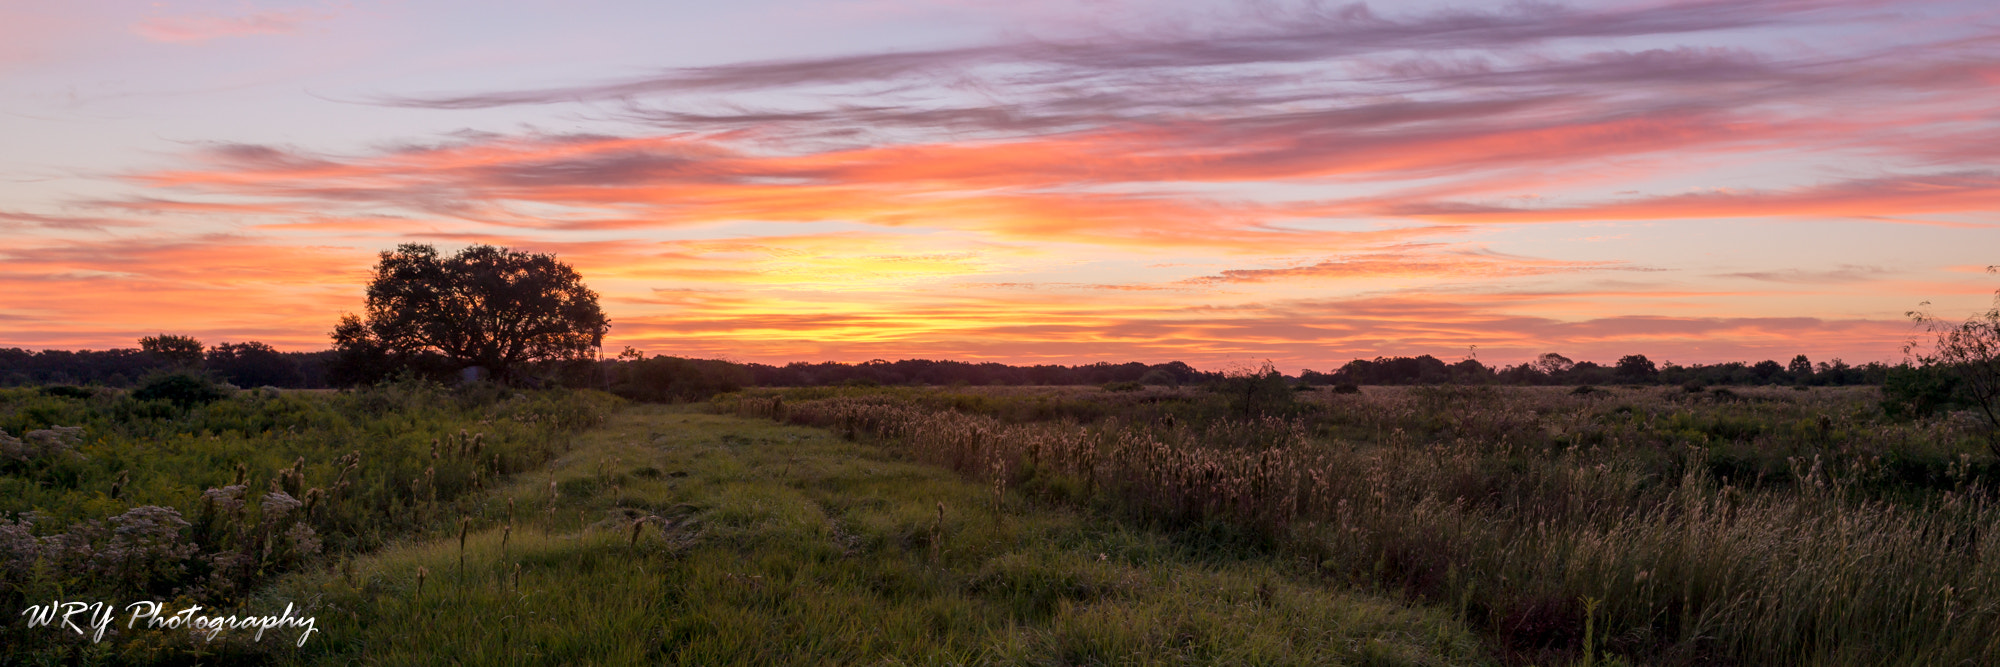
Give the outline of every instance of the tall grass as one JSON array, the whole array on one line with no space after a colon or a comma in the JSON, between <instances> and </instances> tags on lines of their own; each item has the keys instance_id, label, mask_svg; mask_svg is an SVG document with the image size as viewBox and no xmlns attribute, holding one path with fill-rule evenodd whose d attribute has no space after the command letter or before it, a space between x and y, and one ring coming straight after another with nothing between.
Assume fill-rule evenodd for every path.
<instances>
[{"instance_id":1,"label":"tall grass","mask_svg":"<svg viewBox=\"0 0 2000 667\"><path fill-rule=\"evenodd\" d=\"M211 607L231 605L273 575L380 547L391 539L448 529L463 513L457 506L500 479L540 465L568 449L570 433L600 423L617 399L589 392L503 392L493 388L450 390L424 383L406 383L353 392L246 391L205 405L184 406L107 389L82 394L0 389L0 439L23 442L0 461L0 607L16 611L29 599L189 599ZM73 660L92 648L62 645L54 632L28 632L9 623L0 638Z\"/></svg>"},{"instance_id":2,"label":"tall grass","mask_svg":"<svg viewBox=\"0 0 2000 667\"><path fill-rule=\"evenodd\" d=\"M1097 420L1012 421L946 394L839 392L817 397L766 391L721 398L715 409L829 428L846 435L884 439L915 458L1040 498L1102 505L1151 521L1192 528L1220 523L1251 529L1267 546L1314 562L1328 576L1442 605L1486 630L1500 651L1522 662L1601 657L1600 651L1661 664L1993 664L2000 659L2000 521L1993 493L1996 467L1976 432L1950 419L1898 423L1881 416L1873 389L1691 391L1652 388L1597 389L1372 388L1359 394L1312 393L1279 415L1250 419L1219 418L1212 396L1156 390L1103 395L1124 407Z\"/></svg>"},{"instance_id":3,"label":"tall grass","mask_svg":"<svg viewBox=\"0 0 2000 667\"><path fill-rule=\"evenodd\" d=\"M541 475L524 475L486 500L488 506L519 506L518 522L474 518L468 537L399 544L355 560L352 568L290 575L267 590L270 601L315 599L324 634L287 656L298 663L471 664L880 665L917 664L1038 665L1063 664L1482 665L1477 640L1445 614L1372 595L1326 590L1308 569L1262 558L1208 558L1166 534L1059 508L992 504L991 486L812 429L642 404L622 411L549 466L553 495Z\"/></svg>"}]
</instances>

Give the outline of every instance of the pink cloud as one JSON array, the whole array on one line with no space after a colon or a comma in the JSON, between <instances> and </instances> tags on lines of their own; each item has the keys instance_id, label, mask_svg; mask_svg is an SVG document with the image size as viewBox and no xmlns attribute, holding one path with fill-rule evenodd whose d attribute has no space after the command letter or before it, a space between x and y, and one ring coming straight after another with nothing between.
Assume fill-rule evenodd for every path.
<instances>
[{"instance_id":1,"label":"pink cloud","mask_svg":"<svg viewBox=\"0 0 2000 667\"><path fill-rule=\"evenodd\" d=\"M155 41L170 43L202 43L214 38L296 33L301 23L328 17L303 10L258 12L247 16L229 17L200 14L179 16L153 16L142 20L131 27L134 33Z\"/></svg>"}]
</instances>

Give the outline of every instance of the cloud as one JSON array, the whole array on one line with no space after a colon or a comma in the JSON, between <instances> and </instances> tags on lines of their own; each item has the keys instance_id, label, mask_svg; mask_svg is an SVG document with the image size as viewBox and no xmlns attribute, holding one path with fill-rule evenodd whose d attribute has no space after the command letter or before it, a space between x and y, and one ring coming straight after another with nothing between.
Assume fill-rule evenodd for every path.
<instances>
[{"instance_id":1,"label":"cloud","mask_svg":"<svg viewBox=\"0 0 2000 667\"><path fill-rule=\"evenodd\" d=\"M1223 29L1167 27L1139 33L1104 35L1070 41L1024 40L992 45L744 63L670 70L655 76L590 85L454 96L380 98L387 104L456 109L633 98L639 96L897 82L910 79L963 77L966 70L989 66L1028 66L1029 74L1014 73L1016 80L1073 82L1097 76L1129 74L1148 80L1164 71L1266 64L1296 64L1390 52L1496 49L1573 39L1655 36L1736 29L1804 20L1809 2L1700 2L1594 11L1547 4L1521 4L1494 11L1447 10L1403 18L1384 18L1360 3L1331 9L1316 5L1285 11L1257 11L1217 23L1229 26Z\"/></svg>"},{"instance_id":2,"label":"cloud","mask_svg":"<svg viewBox=\"0 0 2000 667\"><path fill-rule=\"evenodd\" d=\"M1526 207L1450 202L1411 202L1382 207L1381 213L1457 224L1768 217L1858 218L1897 221L1904 215L1935 213L1990 212L2000 207L2000 177L1991 172L1970 172L1904 175L1842 181L1776 191L1745 189L1717 190L1668 196L1642 197L1571 206Z\"/></svg>"},{"instance_id":3,"label":"cloud","mask_svg":"<svg viewBox=\"0 0 2000 667\"><path fill-rule=\"evenodd\" d=\"M1459 350L1470 344L1499 360L1557 350L1586 359L1636 353L1686 361L1796 355L1885 359L1907 332L1861 308L1773 310L1764 306L1827 286L1965 291L1967 286L1869 260L1775 271L1635 254L1582 260L1506 255L1485 247L1537 248L1525 225L1759 217L1975 226L1997 209L1992 84L2000 79L2000 42L1961 24L1922 30L1876 3L1805 0L1716 1L1583 8L1538 3L1389 15L1364 6L1247 5L1202 22L1165 20L1061 38L1020 37L955 47L720 64L535 89L368 97L370 103L448 111L566 103L564 131L461 131L357 149L221 141L197 147L167 168L123 175L136 192L0 216L0 225L33 233L35 242L0 254L0 289L43 290L0 311L34 323L22 337L114 330L132 320L290 333L286 339L317 347L334 312L359 308L359 285L375 250L400 242L489 243L561 254L614 306L614 340L679 354L773 361L925 356L1017 361L1182 360L1211 365L1266 359L1325 368L1349 358ZM245 18L149 22L155 38L188 41L299 30L312 16L246 13ZM277 301L286 288L310 293L297 304ZM133 304L95 314L86 302ZM1638 271L1679 269L1642 283Z\"/></svg>"},{"instance_id":4,"label":"cloud","mask_svg":"<svg viewBox=\"0 0 2000 667\"><path fill-rule=\"evenodd\" d=\"M130 26L133 33L154 41L168 43L197 44L218 38L296 33L302 23L329 18L330 16L304 10L286 11L262 11L243 16L219 16L204 14L148 17Z\"/></svg>"},{"instance_id":5,"label":"cloud","mask_svg":"<svg viewBox=\"0 0 2000 667\"><path fill-rule=\"evenodd\" d=\"M1270 282L1417 276L1431 278L1498 278L1609 270L1636 270L1624 262L1608 261L1561 261L1511 256L1476 249L1448 250L1428 244L1392 246L1380 252L1351 255L1307 265L1272 269L1235 269L1183 281L1193 284L1262 283Z\"/></svg>"},{"instance_id":6,"label":"cloud","mask_svg":"<svg viewBox=\"0 0 2000 667\"><path fill-rule=\"evenodd\" d=\"M1566 320L1510 312L1506 306L1478 305L1436 296L1400 296L1331 301L1297 301L1229 308L1123 306L1100 311L1078 304L1064 307L1022 302L1019 316L996 321L976 306L854 312L740 312L718 317L641 317L624 319L622 336L641 348L667 345L687 353L777 363L801 359L940 358L1009 360L1018 363L1085 363L1102 360L1185 361L1209 368L1267 358L1288 369L1311 368L1330 370L1351 359L1390 355L1447 354L1476 344L1485 363L1517 363L1553 349L1575 358L1607 362L1634 353L1683 362L1785 358L1800 353L1862 361L1883 358L1909 335L1907 321L1792 317L1695 317L1621 316Z\"/></svg>"},{"instance_id":7,"label":"cloud","mask_svg":"<svg viewBox=\"0 0 2000 667\"><path fill-rule=\"evenodd\" d=\"M1794 269L1775 271L1761 271L1739 272L1720 274L1725 277L1741 278L1760 281L1806 285L1832 285L1877 280L1893 276L1896 272L1874 266L1844 265L1832 270L1808 270Z\"/></svg>"},{"instance_id":8,"label":"cloud","mask_svg":"<svg viewBox=\"0 0 2000 667\"><path fill-rule=\"evenodd\" d=\"M356 310L370 255L340 249L292 246L227 235L196 235L183 237L163 236L90 240L23 240L0 250L0 293L8 294L0 312L15 319L0 344L59 348L132 346L137 336L167 331L228 340L258 339L292 349L323 349L326 333L340 310Z\"/></svg>"},{"instance_id":9,"label":"cloud","mask_svg":"<svg viewBox=\"0 0 2000 667\"><path fill-rule=\"evenodd\" d=\"M127 219L99 216L83 216L40 214L13 211L0 211L0 229L15 228L34 228L56 230L87 231L103 231L109 228L145 226L143 222Z\"/></svg>"}]
</instances>

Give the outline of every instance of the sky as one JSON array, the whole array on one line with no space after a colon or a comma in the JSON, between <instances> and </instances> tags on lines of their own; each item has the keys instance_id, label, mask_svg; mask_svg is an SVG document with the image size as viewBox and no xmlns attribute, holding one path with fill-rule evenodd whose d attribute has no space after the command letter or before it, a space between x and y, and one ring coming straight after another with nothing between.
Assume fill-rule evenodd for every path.
<instances>
[{"instance_id":1,"label":"sky","mask_svg":"<svg viewBox=\"0 0 2000 667\"><path fill-rule=\"evenodd\" d=\"M1723 0L1687 2L1321 2L762 0L727 3L403 0L172 2L69 1L0 3L0 347L106 350L158 332L322 350L341 313L360 313L377 253L411 242L453 252L475 242L555 255L581 272L612 321L606 356L622 351L770 363L919 358L1033 364L1180 360L1211 371L1256 366L1330 371L1350 359L1422 354L1510 365L1549 351L1605 364L1629 353L1681 364L1791 359L1899 362L1917 309L1951 320L1992 307L2000 248L2000 9L1990 2Z\"/></svg>"}]
</instances>

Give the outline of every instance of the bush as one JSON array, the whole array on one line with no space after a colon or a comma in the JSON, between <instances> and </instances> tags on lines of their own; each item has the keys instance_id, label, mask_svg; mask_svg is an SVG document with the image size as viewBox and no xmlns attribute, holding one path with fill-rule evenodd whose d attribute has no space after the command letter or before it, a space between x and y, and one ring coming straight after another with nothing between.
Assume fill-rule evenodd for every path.
<instances>
[{"instance_id":1,"label":"bush","mask_svg":"<svg viewBox=\"0 0 2000 667\"><path fill-rule=\"evenodd\" d=\"M1298 407L1290 384L1284 376L1268 363L1258 371L1231 374L1211 386L1211 390L1226 397L1231 412L1246 417L1288 415Z\"/></svg>"},{"instance_id":2,"label":"bush","mask_svg":"<svg viewBox=\"0 0 2000 667\"><path fill-rule=\"evenodd\" d=\"M87 399L96 394L92 389L85 387L62 385L43 386L39 392L46 396L64 398Z\"/></svg>"},{"instance_id":3,"label":"bush","mask_svg":"<svg viewBox=\"0 0 2000 667\"><path fill-rule=\"evenodd\" d=\"M1336 394L1356 394L1360 393L1360 389L1358 385L1351 383L1342 383L1334 386L1332 391Z\"/></svg>"},{"instance_id":4,"label":"bush","mask_svg":"<svg viewBox=\"0 0 2000 667\"><path fill-rule=\"evenodd\" d=\"M628 399L653 402L700 401L719 394L736 391L752 382L748 371L740 365L718 360L686 359L661 355L646 359L618 363L612 392Z\"/></svg>"},{"instance_id":5,"label":"bush","mask_svg":"<svg viewBox=\"0 0 2000 667\"><path fill-rule=\"evenodd\" d=\"M154 400L164 400L183 408L189 408L214 402L230 396L229 389L211 381L207 377L186 372L174 372L150 376L141 382L141 386L132 392L132 398L143 401Z\"/></svg>"},{"instance_id":6,"label":"bush","mask_svg":"<svg viewBox=\"0 0 2000 667\"><path fill-rule=\"evenodd\" d=\"M1103 390L1113 392L1122 392L1139 391L1145 387L1141 382L1133 381L1115 381L1105 383L1102 387Z\"/></svg>"},{"instance_id":7,"label":"bush","mask_svg":"<svg viewBox=\"0 0 2000 667\"><path fill-rule=\"evenodd\" d=\"M1958 376L1938 366L1911 366L1905 365L1891 369L1883 385L1881 406L1886 414L1894 419L1926 417L1961 405Z\"/></svg>"}]
</instances>

